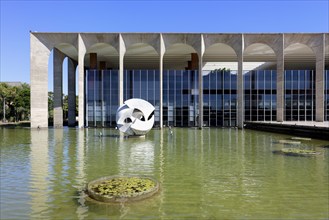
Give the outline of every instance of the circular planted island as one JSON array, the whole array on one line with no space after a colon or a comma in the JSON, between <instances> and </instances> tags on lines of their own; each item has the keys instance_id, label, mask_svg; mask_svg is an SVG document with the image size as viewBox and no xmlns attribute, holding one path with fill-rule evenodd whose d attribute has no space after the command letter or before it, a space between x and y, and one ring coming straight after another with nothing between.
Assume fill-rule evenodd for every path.
<instances>
[{"instance_id":1,"label":"circular planted island","mask_svg":"<svg viewBox=\"0 0 329 220\"><path fill-rule=\"evenodd\" d=\"M153 179L149 177L131 176L111 176L107 177L103 177L99 179L89 182L87 186L87 193L89 197L97 201L102 202L122 202L135 201L147 198L155 194L159 189L159 183Z\"/></svg>"}]
</instances>

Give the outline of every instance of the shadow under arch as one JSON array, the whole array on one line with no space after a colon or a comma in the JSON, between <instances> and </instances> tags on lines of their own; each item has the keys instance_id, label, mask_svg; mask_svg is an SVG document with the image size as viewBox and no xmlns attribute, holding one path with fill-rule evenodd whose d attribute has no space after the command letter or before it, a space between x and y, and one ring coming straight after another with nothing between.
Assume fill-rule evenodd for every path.
<instances>
[{"instance_id":1,"label":"shadow under arch","mask_svg":"<svg viewBox=\"0 0 329 220\"><path fill-rule=\"evenodd\" d=\"M72 44L66 43L61 43L54 45L50 52L50 55L48 59L48 125L56 127L62 127L64 124L67 125L67 121L68 113L64 114L63 109L63 98L64 92L63 87L67 87L69 91L68 98L71 102L66 103L68 108L65 110L70 111L73 109L74 113L70 115L70 126L75 126L75 112L76 104L75 99L76 91L76 72L78 52L76 48Z\"/></svg>"},{"instance_id":2,"label":"shadow under arch","mask_svg":"<svg viewBox=\"0 0 329 220\"><path fill-rule=\"evenodd\" d=\"M84 66L85 100L85 126L90 127L116 127L115 117L116 111L119 105L119 54L116 48L107 43L96 43L87 48L84 58Z\"/></svg>"},{"instance_id":3,"label":"shadow under arch","mask_svg":"<svg viewBox=\"0 0 329 220\"><path fill-rule=\"evenodd\" d=\"M243 74L244 80L244 90L245 98L244 102L245 108L245 121L276 121L277 117L277 57L275 51L272 47L264 43L253 43L244 49L244 70Z\"/></svg>"},{"instance_id":4,"label":"shadow under arch","mask_svg":"<svg viewBox=\"0 0 329 220\"><path fill-rule=\"evenodd\" d=\"M308 45L301 43L293 43L284 49L285 56L284 59L285 64L284 81L284 104L284 120L289 121L314 121L316 116L316 93L315 89L316 85L316 75L315 71L316 67L316 57L314 51Z\"/></svg>"},{"instance_id":5,"label":"shadow under arch","mask_svg":"<svg viewBox=\"0 0 329 220\"><path fill-rule=\"evenodd\" d=\"M147 101L152 104L155 108L154 114L155 118L154 127L160 126L160 61L160 56L156 50L153 46L147 43L133 43L128 46L124 55L124 59L123 64L124 64L123 83L123 97L124 101L130 99L135 98L139 98Z\"/></svg>"},{"instance_id":6,"label":"shadow under arch","mask_svg":"<svg viewBox=\"0 0 329 220\"><path fill-rule=\"evenodd\" d=\"M199 58L195 49L190 45L182 43L174 43L167 47L163 57L163 63L164 67L163 74L163 123L165 126L186 127L193 127L198 126L199 116L198 106L199 100Z\"/></svg>"},{"instance_id":7,"label":"shadow under arch","mask_svg":"<svg viewBox=\"0 0 329 220\"><path fill-rule=\"evenodd\" d=\"M285 69L291 69L289 70L297 69L302 69L315 70L316 66L316 57L314 51L308 45L301 43L294 43L287 46L284 50L285 57L284 55Z\"/></svg>"},{"instance_id":8,"label":"shadow under arch","mask_svg":"<svg viewBox=\"0 0 329 220\"><path fill-rule=\"evenodd\" d=\"M237 127L237 88L238 58L236 53L230 45L223 43L214 43L205 50L203 57L203 70L202 74L203 88L203 120L204 126L215 127Z\"/></svg>"},{"instance_id":9,"label":"shadow under arch","mask_svg":"<svg viewBox=\"0 0 329 220\"><path fill-rule=\"evenodd\" d=\"M166 50L163 57L163 62L164 70L171 69L181 70L188 69L198 69L199 60L197 52L191 45L182 43L175 43L166 48Z\"/></svg>"},{"instance_id":10,"label":"shadow under arch","mask_svg":"<svg viewBox=\"0 0 329 220\"><path fill-rule=\"evenodd\" d=\"M150 70L151 69L158 70L160 61L159 59L159 55L155 48L151 45L146 43L135 43L128 46L124 55L124 69L131 69L129 70L136 69L146 69Z\"/></svg>"},{"instance_id":11,"label":"shadow under arch","mask_svg":"<svg viewBox=\"0 0 329 220\"><path fill-rule=\"evenodd\" d=\"M87 48L84 57L84 64L87 69L118 69L119 67L119 54L116 48L115 47L107 43L96 43ZM91 66L91 62L96 62L96 66ZM91 58L91 54L96 54L96 57ZM100 63L103 62L103 64Z\"/></svg>"}]
</instances>

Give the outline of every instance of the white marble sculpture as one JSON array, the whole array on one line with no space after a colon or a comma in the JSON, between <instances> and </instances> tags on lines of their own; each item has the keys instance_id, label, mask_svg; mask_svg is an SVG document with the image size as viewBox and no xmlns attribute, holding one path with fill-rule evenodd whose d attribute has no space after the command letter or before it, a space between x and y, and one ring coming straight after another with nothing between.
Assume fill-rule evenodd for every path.
<instances>
[{"instance_id":1,"label":"white marble sculpture","mask_svg":"<svg viewBox=\"0 0 329 220\"><path fill-rule=\"evenodd\" d=\"M154 122L154 111L155 109L153 105L146 101L142 99L133 98L125 101L124 104L119 107L116 114L116 120L118 129L122 132L128 135L137 135L139 136L144 135L152 129Z\"/></svg>"}]
</instances>

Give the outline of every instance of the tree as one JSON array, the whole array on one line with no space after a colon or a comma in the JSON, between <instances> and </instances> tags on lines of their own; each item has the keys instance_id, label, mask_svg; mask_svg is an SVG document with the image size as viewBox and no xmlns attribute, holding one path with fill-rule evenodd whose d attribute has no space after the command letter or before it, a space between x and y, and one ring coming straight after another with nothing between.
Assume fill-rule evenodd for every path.
<instances>
[{"instance_id":1,"label":"tree","mask_svg":"<svg viewBox=\"0 0 329 220\"><path fill-rule=\"evenodd\" d=\"M15 96L14 103L15 109L16 121L27 120L29 119L30 111L30 86L27 84L25 83L20 86L16 88L16 93L17 95Z\"/></svg>"},{"instance_id":2,"label":"tree","mask_svg":"<svg viewBox=\"0 0 329 220\"><path fill-rule=\"evenodd\" d=\"M2 105L2 108L1 108L3 116L2 119L3 117L3 122L7 121L6 120L6 98L8 98L9 90L8 85L5 83L0 83L0 97Z\"/></svg>"},{"instance_id":3,"label":"tree","mask_svg":"<svg viewBox=\"0 0 329 220\"><path fill-rule=\"evenodd\" d=\"M49 115L48 117L51 121L53 120L53 116L54 102L54 93L50 91L48 93L48 111Z\"/></svg>"},{"instance_id":4,"label":"tree","mask_svg":"<svg viewBox=\"0 0 329 220\"><path fill-rule=\"evenodd\" d=\"M63 93L63 118L65 121L68 117L68 95L64 95Z\"/></svg>"}]
</instances>

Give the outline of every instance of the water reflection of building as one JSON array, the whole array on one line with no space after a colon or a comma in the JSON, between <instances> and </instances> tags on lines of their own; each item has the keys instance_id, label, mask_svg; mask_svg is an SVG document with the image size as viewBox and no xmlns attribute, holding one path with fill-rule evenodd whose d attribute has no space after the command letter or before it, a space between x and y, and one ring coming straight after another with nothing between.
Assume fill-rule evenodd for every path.
<instances>
[{"instance_id":1,"label":"water reflection of building","mask_svg":"<svg viewBox=\"0 0 329 220\"><path fill-rule=\"evenodd\" d=\"M48 130L31 130L31 143L30 164L31 168L30 175L30 185L31 191L30 189L31 203L30 201L31 209L31 218L35 219L40 217L40 213L41 213L48 209L47 202L49 198L47 193L49 185L48 174L49 165L48 144Z\"/></svg>"},{"instance_id":2,"label":"water reflection of building","mask_svg":"<svg viewBox=\"0 0 329 220\"><path fill-rule=\"evenodd\" d=\"M118 155L118 161L119 171L118 169L119 174L136 174L149 175L154 176L155 165L154 150L154 145L152 141L146 140L142 138L138 141L138 136L137 138L123 139L120 143Z\"/></svg>"},{"instance_id":3,"label":"water reflection of building","mask_svg":"<svg viewBox=\"0 0 329 220\"><path fill-rule=\"evenodd\" d=\"M79 75L79 127L87 126L114 127L116 108L129 98L144 98L155 106L155 126L237 126L242 128L244 121L289 121L293 120L322 121L329 120L329 33L303 34L205 34L119 33L34 33L30 34L31 46L31 127L48 127L47 103L48 61L51 51L54 58L54 124L59 127L63 125L62 108L62 61L68 56L69 102L69 124L75 121L75 86L76 70ZM251 67L250 63L259 63L259 65ZM204 73L212 69L211 74Z\"/></svg>"}]
</instances>

